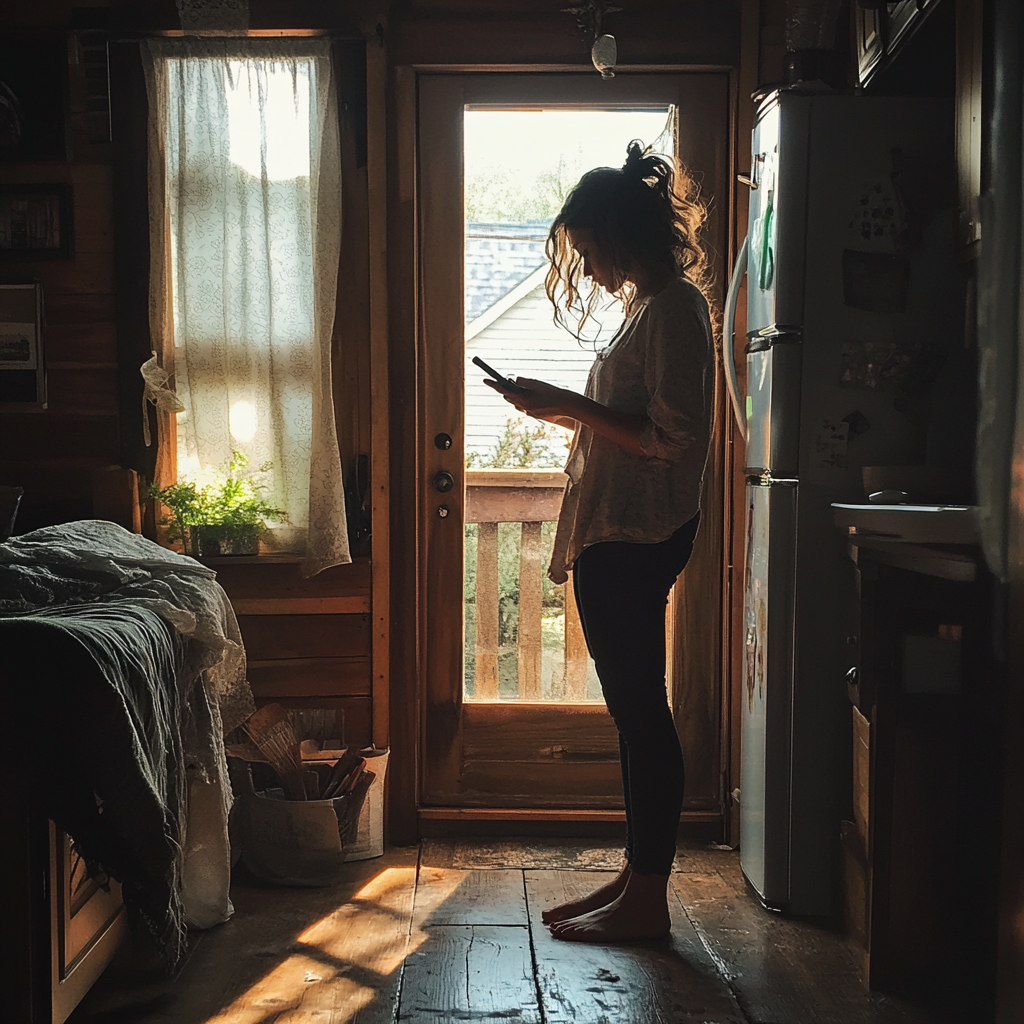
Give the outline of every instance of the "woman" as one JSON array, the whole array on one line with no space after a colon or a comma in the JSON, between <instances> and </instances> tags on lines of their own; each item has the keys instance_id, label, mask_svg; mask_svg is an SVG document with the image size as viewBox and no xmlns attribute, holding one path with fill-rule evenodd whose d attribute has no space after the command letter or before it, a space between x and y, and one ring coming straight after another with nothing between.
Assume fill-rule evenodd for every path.
<instances>
[{"instance_id":1,"label":"woman","mask_svg":"<svg viewBox=\"0 0 1024 1024\"><path fill-rule=\"evenodd\" d=\"M704 215L691 180L673 162L645 152L633 141L622 169L598 168L586 174L570 194L549 233L547 290L559 318L572 309L587 319L600 295L595 287L585 305L580 297L580 274L623 302L627 319L613 341L597 355L583 396L528 377L516 380L526 393L501 393L514 407L535 417L575 429L549 577L564 584L570 569L586 642L597 669L606 703L618 730L627 828L624 866L616 879L585 898L548 910L543 917L555 938L597 942L665 937L670 929L667 893L683 796L683 759L666 695L664 618L668 592L690 556L698 526L700 491L713 417L714 349L708 304L703 293L707 263L697 235Z\"/></svg>"}]
</instances>

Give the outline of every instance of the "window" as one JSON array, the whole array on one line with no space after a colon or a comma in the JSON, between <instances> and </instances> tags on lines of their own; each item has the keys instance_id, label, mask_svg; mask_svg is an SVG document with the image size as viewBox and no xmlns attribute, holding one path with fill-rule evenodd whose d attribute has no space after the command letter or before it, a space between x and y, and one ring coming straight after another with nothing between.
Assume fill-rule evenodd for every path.
<instances>
[{"instance_id":1,"label":"window","mask_svg":"<svg viewBox=\"0 0 1024 1024\"><path fill-rule=\"evenodd\" d=\"M328 40L222 40L149 40L147 65L152 124L150 144L151 270L151 326L183 410L177 414L175 451L178 478L203 483L224 468L238 450L255 466L266 466L267 498L288 513L288 523L268 534L274 549L306 552L305 574L349 559L340 464L331 389L330 357L340 245L340 163L336 104Z\"/></svg>"}]
</instances>

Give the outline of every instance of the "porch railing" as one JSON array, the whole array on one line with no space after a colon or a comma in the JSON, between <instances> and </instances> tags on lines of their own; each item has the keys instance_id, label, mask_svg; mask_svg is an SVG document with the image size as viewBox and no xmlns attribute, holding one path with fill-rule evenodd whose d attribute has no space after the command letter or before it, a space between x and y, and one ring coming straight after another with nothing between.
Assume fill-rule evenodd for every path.
<instances>
[{"instance_id":1,"label":"porch railing","mask_svg":"<svg viewBox=\"0 0 1024 1024\"><path fill-rule=\"evenodd\" d=\"M541 683L544 660L543 627L543 585L550 545L544 543L544 523L556 521L566 478L560 470L466 470L466 523L476 525L475 579L471 590L475 608L475 629L471 647L474 663L472 701L498 700L583 702L587 700L589 660L571 584L564 586L564 637L560 678L552 680L546 694ZM520 524L518 571L518 627L516 631L516 692L499 694L499 629L500 625L499 526L503 522Z\"/></svg>"}]
</instances>

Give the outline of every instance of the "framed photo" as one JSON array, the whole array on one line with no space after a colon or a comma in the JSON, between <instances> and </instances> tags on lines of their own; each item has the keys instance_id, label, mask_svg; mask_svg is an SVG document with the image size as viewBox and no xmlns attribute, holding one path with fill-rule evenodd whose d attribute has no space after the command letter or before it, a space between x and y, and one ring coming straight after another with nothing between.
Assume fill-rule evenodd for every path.
<instances>
[{"instance_id":1,"label":"framed photo","mask_svg":"<svg viewBox=\"0 0 1024 1024\"><path fill-rule=\"evenodd\" d=\"M29 406L41 409L46 407L46 386L43 342L42 287L37 282L0 284L0 405L15 404L23 410Z\"/></svg>"},{"instance_id":2,"label":"framed photo","mask_svg":"<svg viewBox=\"0 0 1024 1024\"><path fill-rule=\"evenodd\" d=\"M8 322L0 321L0 370L37 370L39 363L39 350L37 325L33 322Z\"/></svg>"},{"instance_id":3,"label":"framed photo","mask_svg":"<svg viewBox=\"0 0 1024 1024\"><path fill-rule=\"evenodd\" d=\"M32 262L41 260L73 258L72 190L69 184L46 185L0 185L0 262Z\"/></svg>"}]
</instances>

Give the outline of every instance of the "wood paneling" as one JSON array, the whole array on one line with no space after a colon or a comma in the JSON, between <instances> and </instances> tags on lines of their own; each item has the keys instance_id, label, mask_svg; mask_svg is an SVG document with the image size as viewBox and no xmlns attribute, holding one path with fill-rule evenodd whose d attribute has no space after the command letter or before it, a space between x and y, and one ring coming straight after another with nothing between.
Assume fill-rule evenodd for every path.
<instances>
[{"instance_id":1,"label":"wood paneling","mask_svg":"<svg viewBox=\"0 0 1024 1024\"><path fill-rule=\"evenodd\" d=\"M90 364L101 363L116 370L117 353L115 325L111 322L86 323L77 321L77 317L70 323L54 322L55 311L51 301L46 334L47 363L52 367L56 363L79 363Z\"/></svg>"},{"instance_id":2,"label":"wood paneling","mask_svg":"<svg viewBox=\"0 0 1024 1024\"><path fill-rule=\"evenodd\" d=\"M247 663L248 678L257 699L285 696L370 696L370 661L364 657L345 658L307 658L255 661L250 658Z\"/></svg>"},{"instance_id":3,"label":"wood paneling","mask_svg":"<svg viewBox=\"0 0 1024 1024\"><path fill-rule=\"evenodd\" d=\"M104 334L113 329L116 313L116 301L113 294L84 295L65 294L61 295L46 295L47 329L56 325L81 326L91 324L103 325L99 328Z\"/></svg>"},{"instance_id":4,"label":"wood paneling","mask_svg":"<svg viewBox=\"0 0 1024 1024\"><path fill-rule=\"evenodd\" d=\"M465 759L458 781L458 789L455 794L459 803L467 806L508 807L579 807L622 808L620 765L616 756L615 760L581 761L557 760L550 758L527 760Z\"/></svg>"},{"instance_id":5,"label":"wood paneling","mask_svg":"<svg viewBox=\"0 0 1024 1024\"><path fill-rule=\"evenodd\" d=\"M466 703L463 711L466 724L464 748L467 759L483 759L498 749L517 753L506 760L590 761L607 760L618 766L618 735L613 721L603 705L531 705Z\"/></svg>"},{"instance_id":6,"label":"wood paneling","mask_svg":"<svg viewBox=\"0 0 1024 1024\"><path fill-rule=\"evenodd\" d=\"M416 77L412 68L395 68L389 87L389 107L393 112L389 125L387 250L388 268L388 303L389 465L390 608L389 660L391 669L390 712L392 757L389 763L389 831L393 840L406 843L417 838L418 763L421 743L420 702L420 660L421 608L419 597L420 550L418 524L419 461L414 440L420 428L417 391L418 357L416 317L418 286L415 255L417 242L416 189Z\"/></svg>"},{"instance_id":7,"label":"wood paneling","mask_svg":"<svg viewBox=\"0 0 1024 1024\"><path fill-rule=\"evenodd\" d=\"M2 409L3 450L0 454L0 482L24 486L26 491L15 528L19 532L93 515L89 470L117 461L119 429L117 391L118 372L114 328L115 292L111 217L113 201L111 167L96 163L84 152L73 162L4 162L0 167L0 182L43 184L63 182L71 184L74 227L74 256L71 260L5 263L4 272L8 279L38 279L43 285L48 408L19 414Z\"/></svg>"},{"instance_id":8,"label":"wood paneling","mask_svg":"<svg viewBox=\"0 0 1024 1024\"><path fill-rule=\"evenodd\" d=\"M334 709L337 715L342 716L344 725L341 738L344 744L358 743L361 747L371 743L371 722L372 702L370 697L338 697L324 696L302 697L277 694L272 700L286 708ZM260 706L271 702L265 698L258 698L256 704Z\"/></svg>"},{"instance_id":9,"label":"wood paneling","mask_svg":"<svg viewBox=\"0 0 1024 1024\"><path fill-rule=\"evenodd\" d=\"M55 415L72 412L79 413L91 413L116 416L118 410L116 369L56 369L51 366L47 373L48 414Z\"/></svg>"},{"instance_id":10,"label":"wood paneling","mask_svg":"<svg viewBox=\"0 0 1024 1024\"><path fill-rule=\"evenodd\" d=\"M300 564L296 559L278 560L273 556L258 556L251 558L226 558L210 560L209 564L216 569L219 581L232 600L281 600L343 597L368 599L370 591L370 565L368 559L357 559L351 563L330 567L312 577L302 578Z\"/></svg>"},{"instance_id":11,"label":"wood paneling","mask_svg":"<svg viewBox=\"0 0 1024 1024\"><path fill-rule=\"evenodd\" d=\"M100 460L99 464L112 461L117 449L117 421L115 417L95 417L89 418L41 414L16 416L4 414L0 420L0 428L3 434L3 456L20 460L30 459L42 463L45 470L45 463L71 459Z\"/></svg>"},{"instance_id":12,"label":"wood paneling","mask_svg":"<svg viewBox=\"0 0 1024 1024\"><path fill-rule=\"evenodd\" d=\"M443 10L428 11L416 6L389 20L388 45L392 60L399 64L461 66L467 69L483 69L489 65L532 66L543 71L552 65L574 66L593 72L574 18L550 8L526 12L520 7L497 12L488 7L473 9L461 5ZM620 60L622 64L724 66L736 63L738 34L738 11L735 3L685 3L653 11L631 9L624 21L609 16L605 30L620 35Z\"/></svg>"},{"instance_id":13,"label":"wood paneling","mask_svg":"<svg viewBox=\"0 0 1024 1024\"><path fill-rule=\"evenodd\" d=\"M418 443L424 483L418 502L425 571L421 575L421 607L426 617L421 668L425 697L424 785L431 795L450 791L456 785L461 763L461 715L463 656L464 531L463 527L464 463L463 256L462 252L464 76L430 74L419 79L419 158L422 171L419 181L420 216L419 267L421 282L421 364L418 383L422 414ZM453 490L439 494L428 482L438 471L448 471L456 481ZM432 439L443 431L454 440L450 450L437 450ZM437 514L441 504L450 510L444 518Z\"/></svg>"},{"instance_id":14,"label":"wood paneling","mask_svg":"<svg viewBox=\"0 0 1024 1024\"><path fill-rule=\"evenodd\" d=\"M256 661L303 658L364 657L369 656L369 624L367 615L286 615L252 616L241 615L238 619L248 657Z\"/></svg>"},{"instance_id":15,"label":"wood paneling","mask_svg":"<svg viewBox=\"0 0 1024 1024\"><path fill-rule=\"evenodd\" d=\"M369 501L373 550L373 585L371 619L371 648L374 702L373 736L375 745L382 747L390 743L391 633L391 577L392 569L390 539L391 505L390 476L391 466L390 432L391 428L387 229L388 225L387 82L388 69L387 54L374 32L366 52L366 131L369 253L368 274L369 279L370 457Z\"/></svg>"}]
</instances>

